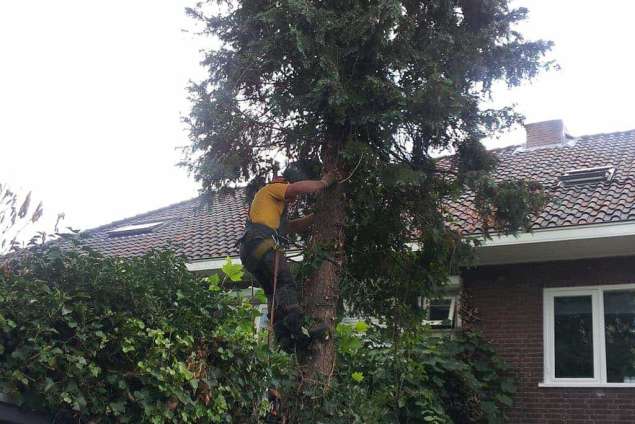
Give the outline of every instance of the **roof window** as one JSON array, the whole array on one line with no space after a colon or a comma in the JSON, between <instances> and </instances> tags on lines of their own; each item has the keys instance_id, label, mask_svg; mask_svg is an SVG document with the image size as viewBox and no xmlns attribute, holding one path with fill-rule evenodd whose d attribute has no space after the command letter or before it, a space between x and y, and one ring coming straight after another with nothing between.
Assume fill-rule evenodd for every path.
<instances>
[{"instance_id":1,"label":"roof window","mask_svg":"<svg viewBox=\"0 0 635 424\"><path fill-rule=\"evenodd\" d=\"M615 172L615 168L610 166L604 166L602 167L584 168L567 171L559 177L560 182L565 186L579 185L584 184L590 184L611 181Z\"/></svg>"},{"instance_id":2,"label":"roof window","mask_svg":"<svg viewBox=\"0 0 635 424\"><path fill-rule=\"evenodd\" d=\"M143 223L128 225L116 228L111 230L107 232L110 237L115 237L127 235L136 235L150 233L155 228L162 224L164 222L155 222Z\"/></svg>"}]
</instances>

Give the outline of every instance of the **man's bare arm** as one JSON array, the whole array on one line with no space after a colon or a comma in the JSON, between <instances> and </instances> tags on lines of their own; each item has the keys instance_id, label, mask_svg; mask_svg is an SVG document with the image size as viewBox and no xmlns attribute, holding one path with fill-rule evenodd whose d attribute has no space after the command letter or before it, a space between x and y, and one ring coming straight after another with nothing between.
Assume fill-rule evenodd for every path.
<instances>
[{"instance_id":1,"label":"man's bare arm","mask_svg":"<svg viewBox=\"0 0 635 424\"><path fill-rule=\"evenodd\" d=\"M287 227L289 233L304 233L310 228L314 221L314 214L310 214L300 218L295 219L289 221Z\"/></svg>"},{"instance_id":2,"label":"man's bare arm","mask_svg":"<svg viewBox=\"0 0 635 424\"><path fill-rule=\"evenodd\" d=\"M285 194L285 198L289 200L294 199L297 195L302 194L308 194L317 192L325 189L331 185L335 182L335 174L331 173L327 173L321 180L304 180L289 184L286 190Z\"/></svg>"}]
</instances>

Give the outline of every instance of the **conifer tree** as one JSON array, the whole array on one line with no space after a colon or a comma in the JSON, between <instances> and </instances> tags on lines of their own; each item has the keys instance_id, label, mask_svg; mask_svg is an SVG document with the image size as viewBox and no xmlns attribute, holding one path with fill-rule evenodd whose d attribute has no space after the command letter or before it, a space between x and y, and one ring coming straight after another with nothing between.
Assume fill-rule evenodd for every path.
<instances>
[{"instance_id":1,"label":"conifer tree","mask_svg":"<svg viewBox=\"0 0 635 424\"><path fill-rule=\"evenodd\" d=\"M396 330L416 322L421 318L413 300L430 294L468 259L473 243L461 237L461 229L449 221L443 204L464 194L473 198L485 231L514 232L528 225L528 217L545 202L539 185L523 181L495 181L488 175L497 163L479 141L523 119L512 108L490 109L484 107L497 80L514 87L549 66L543 59L551 44L544 41L527 41L513 27L529 13L524 8L511 8L509 0L239 0L202 2L187 12L201 23L204 33L220 41L220 48L206 52L203 63L209 71L206 79L190 86L192 109L187 121L191 139L186 162L205 190L213 191L264 179L274 171L279 160L317 165L321 172L336 171L345 181L317 197L311 207L318 214L304 259L303 302L309 316L334 322L340 306L346 304L349 313L381 319ZM328 379L336 365L334 341L332 337L314 347L312 355L302 359L309 375ZM439 151L454 151L452 158L435 159Z\"/></svg>"}]
</instances>

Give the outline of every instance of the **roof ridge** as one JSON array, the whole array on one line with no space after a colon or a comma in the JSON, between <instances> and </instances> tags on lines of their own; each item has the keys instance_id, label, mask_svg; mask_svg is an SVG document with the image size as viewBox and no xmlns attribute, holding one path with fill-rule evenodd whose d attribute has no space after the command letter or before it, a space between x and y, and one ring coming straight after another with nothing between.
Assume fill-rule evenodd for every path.
<instances>
[{"instance_id":1,"label":"roof ridge","mask_svg":"<svg viewBox=\"0 0 635 424\"><path fill-rule=\"evenodd\" d=\"M617 135L629 133L634 133L635 135L635 128L632 129L620 131L607 132L603 132L591 134L587 134L579 136L573 136L574 138L575 139L592 138L610 135Z\"/></svg>"},{"instance_id":2,"label":"roof ridge","mask_svg":"<svg viewBox=\"0 0 635 424\"><path fill-rule=\"evenodd\" d=\"M91 233L102 230L109 227L121 224L125 222L137 219L159 212L200 199L203 196L199 195L199 196L178 202L156 209L146 212L121 219L96 227L92 228L82 231L82 233Z\"/></svg>"},{"instance_id":3,"label":"roof ridge","mask_svg":"<svg viewBox=\"0 0 635 424\"><path fill-rule=\"evenodd\" d=\"M486 150L489 152L497 152L502 150L516 148L520 147L524 145L523 143L520 143L516 144L512 144L505 146L495 148Z\"/></svg>"}]
</instances>

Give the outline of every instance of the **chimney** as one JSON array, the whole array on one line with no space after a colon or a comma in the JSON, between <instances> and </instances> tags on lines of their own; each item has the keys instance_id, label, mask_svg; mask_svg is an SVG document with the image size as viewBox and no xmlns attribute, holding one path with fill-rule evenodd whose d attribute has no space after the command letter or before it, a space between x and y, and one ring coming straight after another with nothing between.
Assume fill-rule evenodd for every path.
<instances>
[{"instance_id":1,"label":"chimney","mask_svg":"<svg viewBox=\"0 0 635 424\"><path fill-rule=\"evenodd\" d=\"M527 148L532 148L549 145L564 143L566 135L566 130L564 126L563 120L558 119L527 124L524 126L527 134L526 145Z\"/></svg>"}]
</instances>

